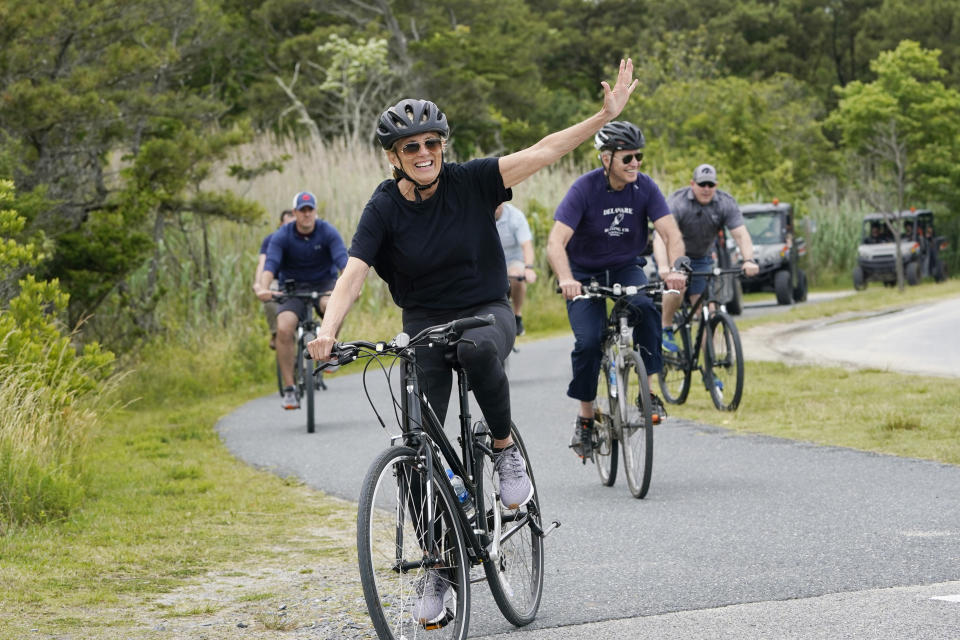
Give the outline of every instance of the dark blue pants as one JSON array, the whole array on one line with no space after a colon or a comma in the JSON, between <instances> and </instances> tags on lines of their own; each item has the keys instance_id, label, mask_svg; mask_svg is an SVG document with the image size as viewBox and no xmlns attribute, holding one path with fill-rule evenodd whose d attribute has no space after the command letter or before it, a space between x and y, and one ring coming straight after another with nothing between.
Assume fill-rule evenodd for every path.
<instances>
[{"instance_id":1,"label":"dark blue pants","mask_svg":"<svg viewBox=\"0 0 960 640\"><path fill-rule=\"evenodd\" d=\"M567 301L568 318L575 337L574 349L571 355L573 378L566 392L569 397L586 402L591 402L595 399L602 355L602 340L608 317L606 299ZM660 373L662 366L660 313L649 296L639 294L629 299L637 312L630 320L633 330L634 345L639 351L648 374ZM641 285L647 283L647 279L640 265L632 265L602 272L582 270L571 264L574 278L583 282L595 279L601 286L610 286L617 283L624 285Z\"/></svg>"}]
</instances>

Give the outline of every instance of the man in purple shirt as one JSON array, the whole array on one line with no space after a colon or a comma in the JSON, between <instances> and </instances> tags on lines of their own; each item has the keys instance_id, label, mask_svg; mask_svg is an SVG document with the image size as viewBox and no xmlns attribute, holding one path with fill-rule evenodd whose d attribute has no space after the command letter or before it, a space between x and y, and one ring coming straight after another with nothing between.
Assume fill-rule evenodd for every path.
<instances>
[{"instance_id":1,"label":"man in purple shirt","mask_svg":"<svg viewBox=\"0 0 960 640\"><path fill-rule=\"evenodd\" d=\"M272 236L266 251L266 257L260 280L259 298L264 301L272 299L276 293L269 288L276 274L282 271L285 280L294 280L298 291L330 292L347 261L346 248L340 234L330 223L318 219L316 213L317 204L315 196L309 192L300 192L294 197L293 208L295 215L294 223L281 226ZM299 405L294 388L295 337L298 323L306 318L306 303L302 299L290 298L280 304L277 317L276 355L284 387L283 409L298 409ZM329 295L319 299L319 313L324 312Z\"/></svg>"},{"instance_id":2,"label":"man in purple shirt","mask_svg":"<svg viewBox=\"0 0 960 640\"><path fill-rule=\"evenodd\" d=\"M602 338L606 325L606 305L603 299L573 300L582 293L581 283L595 278L602 285L638 285L647 283L639 256L647 244L648 223L652 222L659 235L665 239L670 260L681 259L684 255L682 236L660 190L650 177L639 172L645 142L642 132L630 122L614 121L604 126L594 138L602 167L589 172L577 179L557 208L554 225L548 239L547 254L567 303L568 317L575 336L575 345L572 354L573 377L566 394L580 402L572 447L585 462L591 455L594 415L593 409L602 357ZM630 302L640 309L639 323L634 327L634 344L639 350L651 380L662 368L660 341L660 315L649 296L637 295ZM687 279L681 271L673 271L665 277L668 288L682 290ZM662 402L653 395L654 424L665 416Z\"/></svg>"}]
</instances>

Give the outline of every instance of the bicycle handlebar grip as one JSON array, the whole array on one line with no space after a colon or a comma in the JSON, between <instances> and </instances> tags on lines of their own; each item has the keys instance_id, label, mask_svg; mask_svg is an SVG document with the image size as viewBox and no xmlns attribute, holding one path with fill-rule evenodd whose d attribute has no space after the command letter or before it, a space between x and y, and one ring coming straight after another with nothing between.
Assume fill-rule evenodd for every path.
<instances>
[{"instance_id":1,"label":"bicycle handlebar grip","mask_svg":"<svg viewBox=\"0 0 960 640\"><path fill-rule=\"evenodd\" d=\"M477 316L455 320L450 326L450 331L458 334L469 329L496 324L496 318L492 313L485 316L479 317Z\"/></svg>"}]
</instances>

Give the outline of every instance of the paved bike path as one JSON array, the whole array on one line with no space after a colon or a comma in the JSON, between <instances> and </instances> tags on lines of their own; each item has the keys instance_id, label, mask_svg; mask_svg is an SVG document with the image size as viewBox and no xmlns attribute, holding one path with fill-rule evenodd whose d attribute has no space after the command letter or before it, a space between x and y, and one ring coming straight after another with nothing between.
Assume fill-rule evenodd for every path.
<instances>
[{"instance_id":1,"label":"paved bike path","mask_svg":"<svg viewBox=\"0 0 960 640\"><path fill-rule=\"evenodd\" d=\"M881 602L883 598L850 594L887 593L886 589L934 585L960 580L960 467L760 436L738 435L721 427L726 415L716 413L717 428L674 419L656 429L654 472L650 493L644 501L633 500L621 476L614 488L601 487L593 465L579 465L568 449L576 403L566 398L571 337L520 344L520 352L511 357L510 370L515 418L530 450L546 516L564 523L547 541L545 593L537 621L517 631L498 614L484 585L475 585L471 638L512 631L519 637L581 638L628 637L618 625L633 624L656 637L742 637L739 633L709 631L732 613L754 629L773 629L770 633L744 637L834 637L839 634L781 635L770 624L787 615L798 632L818 629L818 609L831 602L852 627L874 618L842 607L845 597ZM329 390L319 395L317 434L305 434L303 412L282 412L276 395L252 401L221 421L219 431L230 450L241 459L284 475L295 475L311 486L354 501L367 465L389 441L364 400L359 374L329 379ZM864 635L855 632L849 637L956 638L937 629L960 629L960 604L926 599L907 589L897 601L915 616L915 633ZM664 636L657 629L673 623L704 627L698 633ZM907 614L885 606L886 615L906 620ZM382 390L382 376L369 375L369 382ZM390 415L389 403L380 402L381 412Z\"/></svg>"}]
</instances>

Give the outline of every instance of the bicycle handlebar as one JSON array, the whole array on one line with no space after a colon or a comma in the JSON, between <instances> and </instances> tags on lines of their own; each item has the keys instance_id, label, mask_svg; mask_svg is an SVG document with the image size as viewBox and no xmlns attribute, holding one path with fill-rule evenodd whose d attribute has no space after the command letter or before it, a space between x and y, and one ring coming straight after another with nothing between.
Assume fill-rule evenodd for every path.
<instances>
[{"instance_id":1,"label":"bicycle handlebar","mask_svg":"<svg viewBox=\"0 0 960 640\"><path fill-rule=\"evenodd\" d=\"M291 298L316 301L323 297L331 295L333 291L274 291L274 298L280 301Z\"/></svg>"},{"instance_id":2,"label":"bicycle handlebar","mask_svg":"<svg viewBox=\"0 0 960 640\"><path fill-rule=\"evenodd\" d=\"M711 276L718 277L725 274L738 274L742 273L742 267L723 268L719 267L715 267L711 269L703 271L691 271L687 272L687 276Z\"/></svg>"},{"instance_id":3,"label":"bicycle handlebar","mask_svg":"<svg viewBox=\"0 0 960 640\"><path fill-rule=\"evenodd\" d=\"M430 342L438 346L445 346L457 342L466 330L496 324L496 318L492 313L485 316L464 317L444 324L427 327L411 338L407 333L402 332L389 342L370 342L361 340L335 343L331 351L331 357L335 357L336 361L331 360L318 365L316 370L320 371L333 366L345 365L358 359L361 351L371 351L378 355L387 354L400 355L408 349Z\"/></svg>"},{"instance_id":4,"label":"bicycle handlebar","mask_svg":"<svg viewBox=\"0 0 960 640\"><path fill-rule=\"evenodd\" d=\"M631 296L639 294L643 294L653 297L659 294L672 292L676 290L664 289L663 282L657 282L640 285L623 285L616 283L610 286L604 286L594 281L587 283L581 282L581 287L586 292L576 296L571 300L577 300L604 297L618 298L626 296ZM555 290L558 293L562 293L562 290L558 285Z\"/></svg>"}]
</instances>

